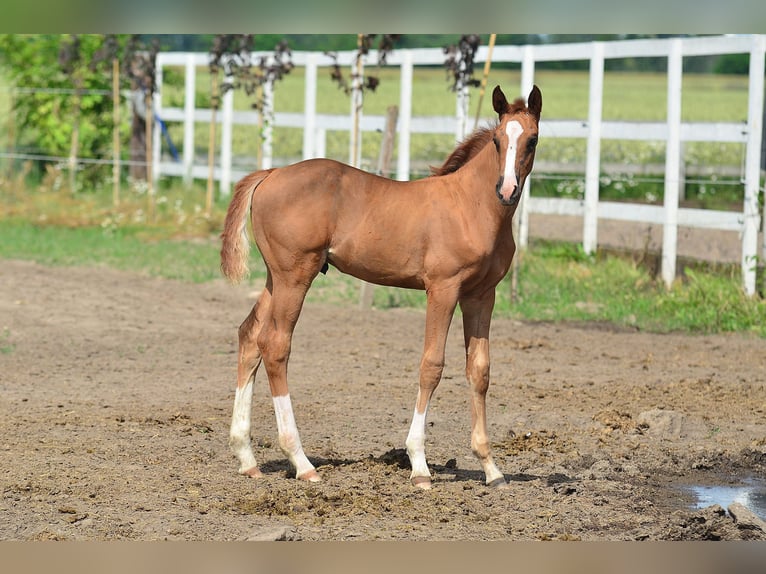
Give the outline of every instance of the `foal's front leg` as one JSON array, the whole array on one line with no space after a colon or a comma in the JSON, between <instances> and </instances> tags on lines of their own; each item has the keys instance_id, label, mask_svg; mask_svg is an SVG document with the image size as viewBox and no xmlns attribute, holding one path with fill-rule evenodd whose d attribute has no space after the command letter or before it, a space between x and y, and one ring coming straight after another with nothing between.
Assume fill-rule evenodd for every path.
<instances>
[{"instance_id":1,"label":"foal's front leg","mask_svg":"<svg viewBox=\"0 0 766 574\"><path fill-rule=\"evenodd\" d=\"M494 289L489 294L479 299L462 299L460 302L463 315L466 356L466 376L471 388L471 418L472 422L471 445L472 451L479 460L484 470L487 485L500 488L508 487L506 480L495 464L492 458L486 420L486 395L489 385L490 374L489 335L491 317L494 304Z\"/></svg>"},{"instance_id":2,"label":"foal's front leg","mask_svg":"<svg viewBox=\"0 0 766 574\"><path fill-rule=\"evenodd\" d=\"M428 291L424 350L420 367L419 389L412 421L406 441L407 452L411 463L411 483L423 489L431 489L431 477L425 457L425 439L426 417L431 397L439 383L443 370L447 335L456 304L456 297L452 291L444 292Z\"/></svg>"}]
</instances>

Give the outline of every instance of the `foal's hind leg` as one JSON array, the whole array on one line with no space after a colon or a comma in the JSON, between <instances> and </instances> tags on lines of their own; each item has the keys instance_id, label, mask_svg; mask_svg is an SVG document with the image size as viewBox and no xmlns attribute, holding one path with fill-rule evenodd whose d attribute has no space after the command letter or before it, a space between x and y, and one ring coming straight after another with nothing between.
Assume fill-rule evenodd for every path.
<instances>
[{"instance_id":1,"label":"foal's hind leg","mask_svg":"<svg viewBox=\"0 0 766 574\"><path fill-rule=\"evenodd\" d=\"M491 455L486 420L486 395L489 385L490 364L489 349L489 334L491 318L494 302L494 289L486 295L477 299L465 298L460 301L463 316L466 353L466 376L471 388L471 419L472 423L471 444L472 451L479 460L485 473L486 483L492 487L507 488L507 483L503 475L496 466Z\"/></svg>"},{"instance_id":2,"label":"foal's hind leg","mask_svg":"<svg viewBox=\"0 0 766 574\"><path fill-rule=\"evenodd\" d=\"M256 372L261 362L261 353L257 343L257 337L263 323L263 318L270 304L270 286L267 282L267 287L262 293L248 316L238 329L239 340L237 384L228 444L240 462L239 473L256 478L262 476L257 464L252 450L250 434L251 422L251 407L253 392L253 384Z\"/></svg>"},{"instance_id":3,"label":"foal's hind leg","mask_svg":"<svg viewBox=\"0 0 766 574\"><path fill-rule=\"evenodd\" d=\"M292 335L299 316L310 281L291 281L279 280L275 277L269 316L260 331L257 340L268 376L277 422L280 447L296 471L297 478L313 482L320 481L320 477L304 453L295 420L287 384L287 366L291 348ZM319 269L317 265L315 276Z\"/></svg>"}]
</instances>

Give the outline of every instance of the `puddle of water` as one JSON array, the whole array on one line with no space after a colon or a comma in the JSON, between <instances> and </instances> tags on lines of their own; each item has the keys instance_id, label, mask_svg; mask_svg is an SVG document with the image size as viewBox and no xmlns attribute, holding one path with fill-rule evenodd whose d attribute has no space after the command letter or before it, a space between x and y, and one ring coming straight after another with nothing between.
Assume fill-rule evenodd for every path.
<instances>
[{"instance_id":1,"label":"puddle of water","mask_svg":"<svg viewBox=\"0 0 766 574\"><path fill-rule=\"evenodd\" d=\"M762 519L766 521L766 483L757 481L747 481L741 485L721 486L692 486L688 488L697 498L694 508L701 509L717 503L725 509L734 502L740 503Z\"/></svg>"}]
</instances>

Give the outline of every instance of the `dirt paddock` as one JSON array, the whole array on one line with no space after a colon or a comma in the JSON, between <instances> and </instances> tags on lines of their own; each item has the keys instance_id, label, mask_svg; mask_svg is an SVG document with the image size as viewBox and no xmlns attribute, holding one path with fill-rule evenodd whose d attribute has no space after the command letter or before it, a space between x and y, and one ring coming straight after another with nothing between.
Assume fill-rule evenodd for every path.
<instances>
[{"instance_id":1,"label":"dirt paddock","mask_svg":"<svg viewBox=\"0 0 766 574\"><path fill-rule=\"evenodd\" d=\"M265 478L256 481L239 476L226 442L234 390L237 327L251 306L247 287L235 288L220 282L192 285L105 269L52 268L26 262L0 261L0 540L235 540L258 539L319 540L629 540L766 539L760 523L717 506L695 510L689 485L730 484L766 478L766 346L763 340L744 336L661 335L619 330L603 325L532 324L496 318L492 332L492 380L488 401L490 433L497 463L512 485L508 491L488 490L469 447L469 397L464 375L460 315L455 316L448 344L447 365L429 414L427 452L435 487L426 493L411 487L403 445L415 399L424 314L413 310L359 311L354 308L308 305L297 328L290 367L291 391L304 447L324 479L317 485L295 481L276 443L276 426L263 372L255 390L252 436Z\"/></svg>"}]
</instances>

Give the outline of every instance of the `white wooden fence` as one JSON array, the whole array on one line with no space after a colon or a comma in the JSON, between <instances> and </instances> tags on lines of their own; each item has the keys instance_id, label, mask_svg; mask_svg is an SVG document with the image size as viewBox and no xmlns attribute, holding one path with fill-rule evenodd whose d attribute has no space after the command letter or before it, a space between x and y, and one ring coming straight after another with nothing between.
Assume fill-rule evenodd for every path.
<instances>
[{"instance_id":1,"label":"white wooden fence","mask_svg":"<svg viewBox=\"0 0 766 574\"><path fill-rule=\"evenodd\" d=\"M535 197L529 193L534 187L534 174L527 183L519 212L519 245L525 247L528 237L528 217L530 213L576 215L583 216L583 248L592 253L598 245L598 219L610 219L663 225L661 276L668 285L675 279L677 230L680 226L739 231L742 238L741 264L744 292L755 293L758 232L761 219L758 207L764 102L764 61L766 50L766 35L751 35L653 40L637 40L546 45L495 46L492 61L521 63L520 93L527 94L533 86L536 62L583 60L591 62L588 121L546 119L544 115L540 128L542 138L582 138L587 140L584 200ZM750 54L747 123L690 123L681 121L682 65L684 57L744 53ZM737 142L745 145L744 199L742 212L679 208L679 170L681 159L681 142ZM194 164L194 122L210 122L211 110L194 108L195 71L198 66L208 66L207 53L159 53L157 60L159 95L155 100L156 111L165 122L184 122L183 161L179 164L163 162L159 130L154 130L155 176L175 175L187 178L207 178L208 166ZM666 141L664 204L660 206L599 201L600 152L602 139ZM604 61L632 57L667 57L667 120L663 122L602 121ZM394 50L387 58L387 65L401 68L396 179L407 180L410 173L410 133L445 133L463 137L464 111L457 105L455 117L413 117L411 104L414 65L441 66L445 59L441 49ZM319 52L293 52L293 64L305 67L305 97L303 113L275 113L274 126L303 128L303 158L323 156L326 130L352 130L351 116L335 116L316 113L317 68L333 65L331 58ZM229 194L232 180L246 174L232 170L232 124L258 124L258 113L233 111L233 92L227 92L222 102L220 163L214 172L223 194ZM184 109L162 106L162 71L165 66L185 66L186 91ZM361 119L361 131L380 131L384 129L385 116L366 116ZM338 64L349 67L355 57L355 51L338 53ZM271 166L270 142L266 142L263 167ZM479 63L486 59L487 47L480 47L475 59ZM766 261L766 238L761 248L761 259ZM378 59L374 51L367 56L372 62Z\"/></svg>"}]
</instances>

